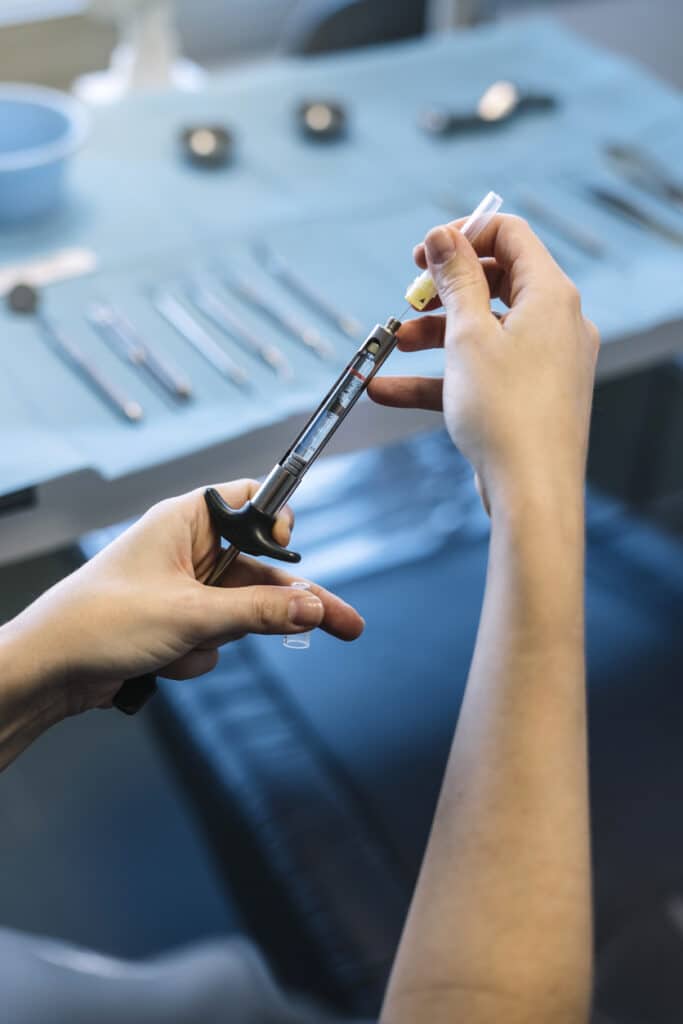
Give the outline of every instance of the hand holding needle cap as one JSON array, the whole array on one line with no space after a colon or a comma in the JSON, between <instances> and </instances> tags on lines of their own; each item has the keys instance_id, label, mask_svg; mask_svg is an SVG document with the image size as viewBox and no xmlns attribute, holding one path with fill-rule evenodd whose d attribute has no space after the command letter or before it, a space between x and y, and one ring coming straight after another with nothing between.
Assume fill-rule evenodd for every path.
<instances>
[{"instance_id":1,"label":"hand holding needle cap","mask_svg":"<svg viewBox=\"0 0 683 1024\"><path fill-rule=\"evenodd\" d=\"M491 220L499 212L504 200L494 192L489 192L464 223L461 229L462 234L471 242L484 230ZM419 311L424 311L431 301L437 297L438 290L427 269L415 279L406 292L405 297L411 307Z\"/></svg>"},{"instance_id":2,"label":"hand holding needle cap","mask_svg":"<svg viewBox=\"0 0 683 1024\"><path fill-rule=\"evenodd\" d=\"M403 352L443 349L444 374L433 376L386 376L372 381L369 396L380 405L443 412L449 436L476 472L485 506L492 515L505 516L512 509L525 509L541 479L544 495L557 494L561 508L564 495L574 488L583 489L588 441L586 408L590 408L600 332L582 313L579 292L523 218L497 215L473 246L454 222L431 229L413 254L419 267L428 267L438 287L438 298L427 307L434 315L416 318L403 327L398 344ZM499 299L508 310L500 320L492 314L491 299Z\"/></svg>"}]
</instances>

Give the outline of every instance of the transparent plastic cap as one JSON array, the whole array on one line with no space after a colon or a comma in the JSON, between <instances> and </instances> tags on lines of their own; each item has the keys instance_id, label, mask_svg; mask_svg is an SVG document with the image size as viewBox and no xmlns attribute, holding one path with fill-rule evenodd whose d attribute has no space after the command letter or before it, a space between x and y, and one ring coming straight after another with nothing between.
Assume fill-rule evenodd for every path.
<instances>
[{"instance_id":1,"label":"transparent plastic cap","mask_svg":"<svg viewBox=\"0 0 683 1024\"><path fill-rule=\"evenodd\" d=\"M301 633L283 636L283 646L289 650L307 650L310 648L312 631ZM308 582L302 581L297 581L290 584L291 588L297 590L311 590L311 586Z\"/></svg>"},{"instance_id":2,"label":"transparent plastic cap","mask_svg":"<svg viewBox=\"0 0 683 1024\"><path fill-rule=\"evenodd\" d=\"M470 215L460 230L471 243L485 229L492 219L499 211L504 201L496 192L489 192ZM438 291L428 270L417 276L406 292L405 298L415 310L422 311L437 296Z\"/></svg>"}]
</instances>

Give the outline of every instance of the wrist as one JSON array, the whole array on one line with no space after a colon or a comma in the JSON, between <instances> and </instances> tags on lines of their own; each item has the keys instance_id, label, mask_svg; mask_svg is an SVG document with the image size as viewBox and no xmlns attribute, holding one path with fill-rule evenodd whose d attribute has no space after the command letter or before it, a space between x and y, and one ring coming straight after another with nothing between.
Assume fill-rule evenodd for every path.
<instances>
[{"instance_id":1,"label":"wrist","mask_svg":"<svg viewBox=\"0 0 683 1024\"><path fill-rule=\"evenodd\" d=\"M502 529L515 535L540 533L544 535L553 534L576 540L578 536L583 536L585 516L585 477L583 468L572 467L564 470L539 468L528 464L521 473L509 468L507 472L494 473L485 483L492 521Z\"/></svg>"},{"instance_id":2,"label":"wrist","mask_svg":"<svg viewBox=\"0 0 683 1024\"><path fill-rule=\"evenodd\" d=\"M0 627L0 659L10 692L20 692L35 698L36 702L58 718L67 717L67 705L63 677L57 662L46 649L41 636L36 633L22 615Z\"/></svg>"},{"instance_id":3,"label":"wrist","mask_svg":"<svg viewBox=\"0 0 683 1024\"><path fill-rule=\"evenodd\" d=\"M585 501L583 485L574 481L563 483L555 479L546 486L511 487L498 490L491 500L491 564L504 567L505 588L511 594L526 623L533 623L536 640L543 636L543 643L557 648L575 644L582 637L584 626Z\"/></svg>"},{"instance_id":4,"label":"wrist","mask_svg":"<svg viewBox=\"0 0 683 1024\"><path fill-rule=\"evenodd\" d=\"M583 570L585 539L585 483L578 475L568 477L546 475L524 480L519 477L493 487L489 495L492 535L509 549L517 562L524 564L526 573L532 575L552 573L561 570Z\"/></svg>"},{"instance_id":5,"label":"wrist","mask_svg":"<svg viewBox=\"0 0 683 1024\"><path fill-rule=\"evenodd\" d=\"M493 522L513 535L555 534L559 537L573 538L584 534L585 502L584 486L561 487L508 488L494 492L490 497L491 517Z\"/></svg>"},{"instance_id":6,"label":"wrist","mask_svg":"<svg viewBox=\"0 0 683 1024\"><path fill-rule=\"evenodd\" d=\"M0 627L0 769L9 763L20 751L45 730L63 719L68 714L66 696L55 669L50 662L39 640L19 617Z\"/></svg>"}]
</instances>

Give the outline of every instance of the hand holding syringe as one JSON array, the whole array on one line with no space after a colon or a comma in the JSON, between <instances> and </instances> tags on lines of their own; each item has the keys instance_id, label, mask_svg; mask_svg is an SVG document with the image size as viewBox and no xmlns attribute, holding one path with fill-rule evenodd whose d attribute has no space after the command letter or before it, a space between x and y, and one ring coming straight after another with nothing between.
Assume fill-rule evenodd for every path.
<instances>
[{"instance_id":1,"label":"hand holding syringe","mask_svg":"<svg viewBox=\"0 0 683 1024\"><path fill-rule=\"evenodd\" d=\"M337 379L295 440L269 474L253 498L239 509L230 508L215 488L206 489L205 498L216 532L230 544L221 554L205 582L209 585L218 585L224 573L241 552L258 556L268 556L291 564L300 562L301 555L280 546L273 538L272 531L278 514L297 488L310 467L319 456L397 344L401 321L390 316L384 326L377 324ZM471 243L483 231L502 204L502 199L491 191L462 225L461 231ZM406 293L411 308L422 312L437 295L437 289L427 271L416 278ZM124 684L119 693L120 702L130 709L134 704L134 690L139 681L132 680Z\"/></svg>"},{"instance_id":2,"label":"hand holding syringe","mask_svg":"<svg viewBox=\"0 0 683 1024\"><path fill-rule=\"evenodd\" d=\"M299 562L300 556L282 548L272 540L271 531L277 514L294 492L307 472L366 389L369 383L394 349L401 324L400 320L390 318L384 326L377 325L341 374L294 442L268 476L248 506L238 510L230 509L214 488L207 491L206 498L215 526L230 545L222 554L207 581L209 585L216 584L240 551L256 555L265 555L290 562ZM483 231L502 204L502 199L491 191L462 226L462 232L471 242ZM405 295L413 308L423 310L438 293L428 272L424 272L412 284Z\"/></svg>"}]
</instances>

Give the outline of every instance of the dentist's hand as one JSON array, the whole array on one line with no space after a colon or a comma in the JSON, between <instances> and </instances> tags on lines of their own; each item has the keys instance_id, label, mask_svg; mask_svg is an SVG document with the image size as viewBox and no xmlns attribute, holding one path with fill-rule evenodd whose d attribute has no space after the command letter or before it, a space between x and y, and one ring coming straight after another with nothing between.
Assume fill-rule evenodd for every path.
<instances>
[{"instance_id":1,"label":"dentist's hand","mask_svg":"<svg viewBox=\"0 0 683 1024\"><path fill-rule=\"evenodd\" d=\"M64 704L63 714L71 714L96 706L109 706L123 681L152 671L170 678L191 678L208 672L217 664L219 647L248 633L293 634L318 627L343 640L355 640L363 630L363 620L353 608L319 586L312 585L311 592L293 590L288 585L299 577L241 555L226 574L221 588L202 585L218 555L219 541L211 523L201 490L183 496L161 502L87 564L55 586L0 631L0 638L16 651L16 664L26 664L25 676ZM237 481L217 488L233 508L243 505L259 487L254 481ZM278 543L288 545L293 521L292 511L284 508L273 531Z\"/></svg>"},{"instance_id":2,"label":"dentist's hand","mask_svg":"<svg viewBox=\"0 0 683 1024\"><path fill-rule=\"evenodd\" d=\"M521 502L548 492L565 499L583 489L591 406L599 337L596 327L583 316L577 290L526 223L517 217L498 215L472 246L457 228L463 221L433 229L414 253L417 265L430 270L446 315L431 315L406 323L400 333L399 347L406 351L445 346L445 379L380 377L373 381L368 392L375 401L386 405L442 410L452 439L475 468L486 504L494 510L497 503ZM498 296L510 310L500 320L491 313L490 301Z\"/></svg>"}]
</instances>

